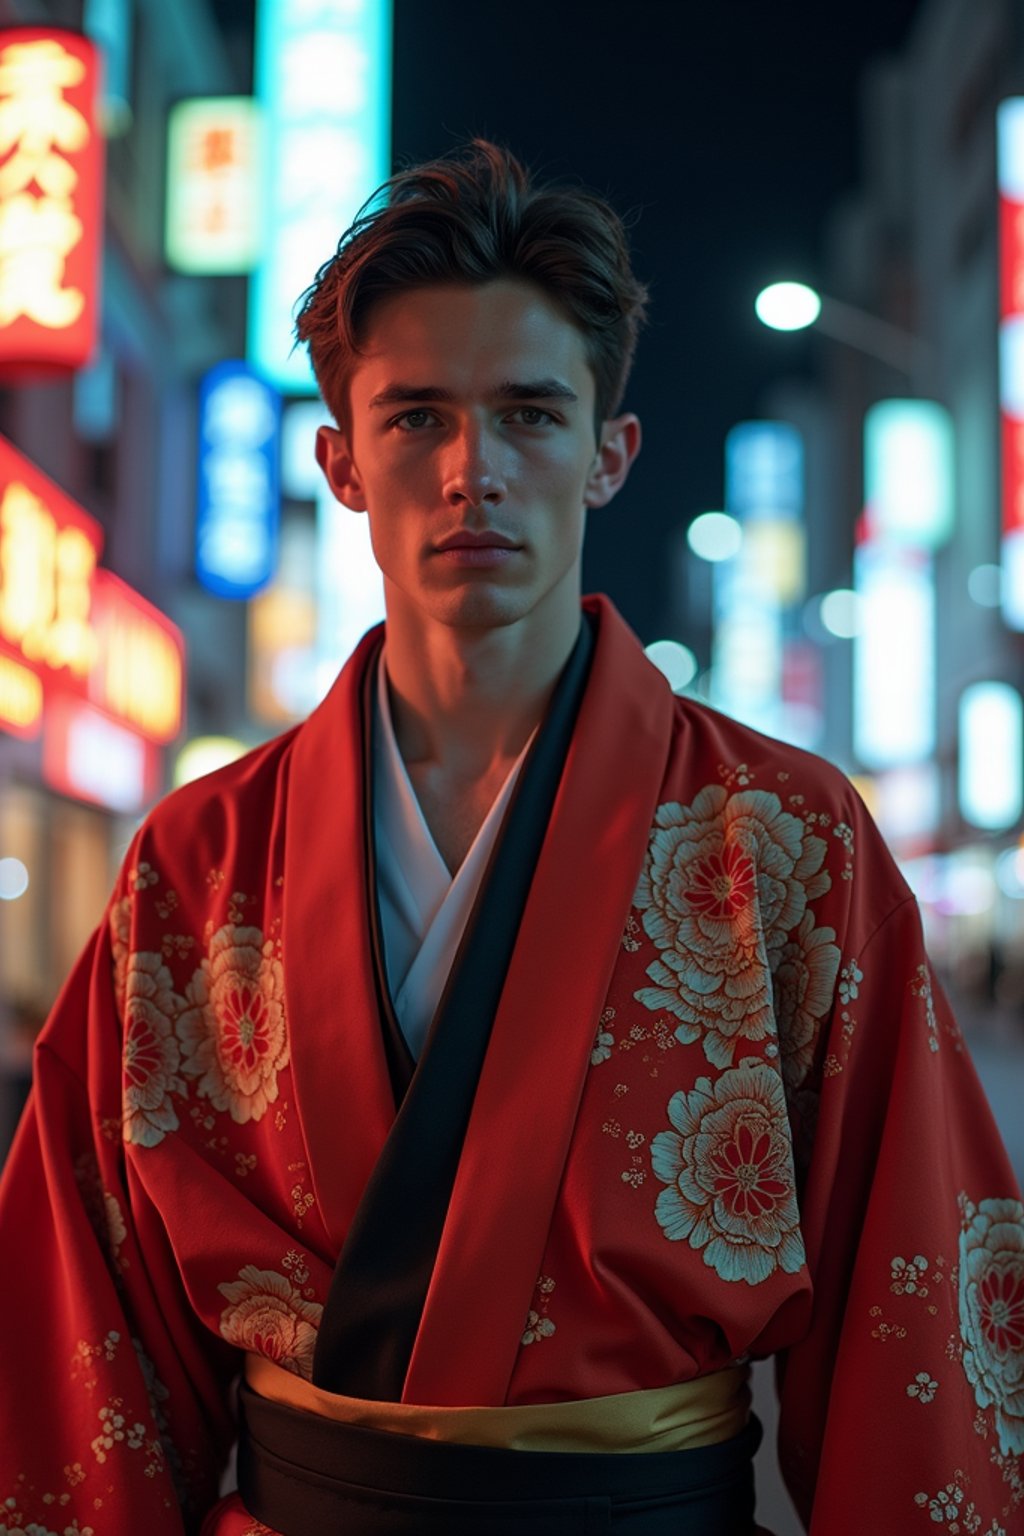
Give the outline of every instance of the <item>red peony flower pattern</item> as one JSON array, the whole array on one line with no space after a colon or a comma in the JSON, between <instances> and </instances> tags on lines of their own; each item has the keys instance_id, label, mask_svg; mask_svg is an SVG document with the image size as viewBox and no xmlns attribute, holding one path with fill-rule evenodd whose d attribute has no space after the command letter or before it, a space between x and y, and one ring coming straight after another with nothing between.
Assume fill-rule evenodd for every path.
<instances>
[{"instance_id":1,"label":"red peony flower pattern","mask_svg":"<svg viewBox=\"0 0 1024 1536\"><path fill-rule=\"evenodd\" d=\"M1013 1199L985 1199L976 1207L964 1198L964 1221L960 1241L959 1309L964 1369L980 1408L993 1408L1002 1455L1024 1453L1024 1205Z\"/></svg>"},{"instance_id":2,"label":"red peony flower pattern","mask_svg":"<svg viewBox=\"0 0 1024 1536\"><path fill-rule=\"evenodd\" d=\"M271 942L264 942L261 930L228 924L213 935L208 953L185 992L189 1006L177 1023L184 1056L182 1070L188 1077L198 1079L197 1091L220 1110L228 1111L237 1123L260 1120L278 1096L278 1074L290 1061L285 1017L283 971Z\"/></svg>"},{"instance_id":3,"label":"red peony flower pattern","mask_svg":"<svg viewBox=\"0 0 1024 1536\"><path fill-rule=\"evenodd\" d=\"M227 1341L245 1350L265 1357L307 1380L311 1379L316 1337L323 1309L320 1304L312 1302L284 1275L248 1264L241 1270L237 1281L222 1284L217 1287L230 1304L221 1315L220 1332Z\"/></svg>"},{"instance_id":4,"label":"red peony flower pattern","mask_svg":"<svg viewBox=\"0 0 1024 1536\"><path fill-rule=\"evenodd\" d=\"M673 1130L660 1132L652 1141L652 1169L665 1186L656 1200L656 1217L668 1239L686 1240L723 1279L757 1285L779 1270L795 1274L806 1261L800 1230L784 1091L779 1073L758 1058L745 1058L738 1067L723 1073L713 1084L706 1076L698 1079L692 1091L675 1093L667 1109Z\"/></svg>"},{"instance_id":5,"label":"red peony flower pattern","mask_svg":"<svg viewBox=\"0 0 1024 1536\"><path fill-rule=\"evenodd\" d=\"M723 786L706 786L688 807L669 802L658 809L645 863L634 897L645 931L660 953L646 970L653 986L641 988L633 995L652 1011L668 1010L677 1019L676 1035L683 1044L701 1040L708 1062L718 1067L731 1067L738 1044L766 1039L790 1023L803 1033L810 1008L816 1021L827 1011L832 999L819 982L835 975L839 957L830 928L812 943L813 917L810 904L831 888L831 878L823 868L827 845L770 792L747 790L731 796ZM791 959L793 943L806 955L818 945L813 984L804 988L803 1014L777 1018L772 977L784 956Z\"/></svg>"},{"instance_id":6,"label":"red peony flower pattern","mask_svg":"<svg viewBox=\"0 0 1024 1536\"><path fill-rule=\"evenodd\" d=\"M174 990L170 973L158 954L139 952L131 955L125 966L125 1034L123 1050L123 1135L126 1142L152 1148L179 1125L171 1094L185 1095L186 1086L180 1075L181 1051L175 1032L175 1021L185 1002Z\"/></svg>"}]
</instances>

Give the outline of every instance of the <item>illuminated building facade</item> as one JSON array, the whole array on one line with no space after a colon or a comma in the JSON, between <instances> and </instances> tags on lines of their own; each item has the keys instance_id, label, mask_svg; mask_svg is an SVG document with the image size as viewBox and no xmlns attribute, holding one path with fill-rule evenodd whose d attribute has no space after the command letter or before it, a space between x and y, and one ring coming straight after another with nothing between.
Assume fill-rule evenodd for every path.
<instances>
[{"instance_id":1,"label":"illuminated building facade","mask_svg":"<svg viewBox=\"0 0 1024 1536\"><path fill-rule=\"evenodd\" d=\"M866 76L861 93L863 185L836 208L827 229L820 284L826 294L913 337L904 370L865 349L822 338L814 344L818 385L782 380L763 400L764 416L791 421L803 434L807 452L808 601L803 623L823 666L826 730L820 749L849 772L867 798L921 901L935 952L955 984L958 972L985 972L997 952L1024 984L1024 884L1021 880L1021 695L1024 685L1018 630L1024 627L1023 559L1016 558L1022 518L1024 307L1024 15L1008 0L975 7L957 0L930 0L922 6L902 56L883 59ZM822 623L823 595L857 594L851 628L837 631ZM1012 126L1021 128L1017 150L1007 148Z\"/></svg>"},{"instance_id":2,"label":"illuminated building facade","mask_svg":"<svg viewBox=\"0 0 1024 1536\"><path fill-rule=\"evenodd\" d=\"M22 1053L105 905L113 874L140 819L159 796L310 712L361 631L380 616L380 580L353 617L324 572L352 577L370 549L350 550L329 504L318 507L313 438L324 415L303 350L291 354L291 305L370 192L390 173L391 0L346 0L344 7L299 7L261 0L247 17L207 0L81 0L73 31L58 0L0 6L0 1073ZM0 1102L0 1156L8 1131Z\"/></svg>"},{"instance_id":3,"label":"illuminated building facade","mask_svg":"<svg viewBox=\"0 0 1024 1536\"><path fill-rule=\"evenodd\" d=\"M170 786L178 747L213 721L236 732L245 724L245 616L201 595L192 570L195 480L181 468L195 462L196 381L206 368L244 348L244 277L180 277L163 267L161 194L169 102L185 94L245 96L252 82L230 56L204 0L162 8L86 1L80 31L69 30L58 6L37 5L19 26L20 7L5 7L0 22L0 861L0 1072L25 1057L31 1033L101 913L115 868L141 815Z\"/></svg>"}]
</instances>

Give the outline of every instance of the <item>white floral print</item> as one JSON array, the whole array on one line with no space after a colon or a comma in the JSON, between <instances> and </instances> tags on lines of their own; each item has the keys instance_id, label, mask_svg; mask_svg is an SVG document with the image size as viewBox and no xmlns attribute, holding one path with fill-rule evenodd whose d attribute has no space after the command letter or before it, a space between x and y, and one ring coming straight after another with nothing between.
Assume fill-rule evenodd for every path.
<instances>
[{"instance_id":1,"label":"white floral print","mask_svg":"<svg viewBox=\"0 0 1024 1536\"><path fill-rule=\"evenodd\" d=\"M835 943L835 931L829 927L815 928L813 913L807 911L795 933L784 944L778 954L773 971L773 992L781 1052L781 1069L787 1089L793 1093L802 1085L808 1075L821 1022L833 1003L840 952Z\"/></svg>"},{"instance_id":2,"label":"white floral print","mask_svg":"<svg viewBox=\"0 0 1024 1536\"><path fill-rule=\"evenodd\" d=\"M167 1133L178 1129L179 1120L170 1096L175 1093L184 1095L187 1087L180 1076L181 1052L174 1030L175 1019L185 1003L174 991L171 975L159 954L141 952L130 955L125 972L125 1035L123 1059L123 1133L125 1142L148 1147L157 1146Z\"/></svg>"},{"instance_id":3,"label":"white floral print","mask_svg":"<svg viewBox=\"0 0 1024 1536\"><path fill-rule=\"evenodd\" d=\"M1024 1453L1024 1205L1013 1199L983 1199L976 1208L970 1201L963 1200L964 1220L960 1238L959 1317L963 1348L963 1366L980 1408L992 1408L1001 1451L1004 1455Z\"/></svg>"},{"instance_id":4,"label":"white floral print","mask_svg":"<svg viewBox=\"0 0 1024 1536\"><path fill-rule=\"evenodd\" d=\"M283 972L272 942L265 942L259 929L228 924L212 936L209 952L187 987L188 1007L177 1023L184 1056L182 1069L186 1076L198 1079L197 1094L209 1098L216 1109L229 1112L237 1123L260 1120L278 1096L278 1074L290 1061L285 1018Z\"/></svg>"},{"instance_id":5,"label":"white floral print","mask_svg":"<svg viewBox=\"0 0 1024 1536\"><path fill-rule=\"evenodd\" d=\"M739 1042L761 1040L775 1031L771 975L788 935L801 928L809 903L830 888L831 880L823 865L827 843L808 832L803 821L783 809L778 795L749 789L732 795L721 785L705 786L688 808L672 802L658 808L645 863L634 897L634 905L643 915L643 927L661 954L646 970L655 985L635 992L636 999L652 1010L666 1009L678 1019L677 1036L684 1045L701 1038L708 1061L719 1067L731 1066Z\"/></svg>"},{"instance_id":6,"label":"white floral print","mask_svg":"<svg viewBox=\"0 0 1024 1536\"><path fill-rule=\"evenodd\" d=\"M614 1044L614 1036L612 1029L615 1018L615 1008L607 1007L602 1014L599 1023L590 1057L591 1065L596 1066L610 1058Z\"/></svg>"},{"instance_id":7,"label":"white floral print","mask_svg":"<svg viewBox=\"0 0 1024 1536\"><path fill-rule=\"evenodd\" d=\"M221 1314L220 1331L225 1340L245 1350L267 1357L293 1373L311 1380L316 1336L323 1310L320 1304L309 1301L287 1277L276 1272L249 1265L240 1270L238 1281L221 1284L218 1288L231 1304Z\"/></svg>"},{"instance_id":8,"label":"white floral print","mask_svg":"<svg viewBox=\"0 0 1024 1536\"><path fill-rule=\"evenodd\" d=\"M693 1248L703 1250L705 1263L726 1280L759 1284L779 1270L795 1274L806 1261L794 1189L794 1177L783 1086L777 1072L757 1058L750 1058L712 1082L699 1077L692 1092L676 1092L667 1109L674 1130L660 1132L652 1142L653 1173L666 1185L656 1202L656 1218L670 1240L688 1239Z\"/></svg>"},{"instance_id":9,"label":"white floral print","mask_svg":"<svg viewBox=\"0 0 1024 1536\"><path fill-rule=\"evenodd\" d=\"M859 984L863 981L864 977L856 958L852 958L841 970L839 984L839 996L844 1005L859 997Z\"/></svg>"},{"instance_id":10,"label":"white floral print","mask_svg":"<svg viewBox=\"0 0 1024 1536\"><path fill-rule=\"evenodd\" d=\"M939 1385L927 1371L916 1373L913 1383L907 1384L906 1391L907 1396L916 1400L922 1404L927 1404L934 1400Z\"/></svg>"}]
</instances>

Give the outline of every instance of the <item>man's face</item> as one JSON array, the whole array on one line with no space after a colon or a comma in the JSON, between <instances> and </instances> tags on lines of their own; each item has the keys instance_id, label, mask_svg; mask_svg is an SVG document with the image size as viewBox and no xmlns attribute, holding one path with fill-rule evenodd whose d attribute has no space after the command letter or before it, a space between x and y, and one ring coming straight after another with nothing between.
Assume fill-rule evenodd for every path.
<instances>
[{"instance_id":1,"label":"man's face","mask_svg":"<svg viewBox=\"0 0 1024 1536\"><path fill-rule=\"evenodd\" d=\"M633 444L619 475L617 449L599 451L594 432L595 385L581 332L541 291L522 281L500 280L477 286L447 285L419 289L380 301L368 316L360 356L350 380L350 435L322 428L317 455L337 496L351 509L368 511L373 552L383 573L389 619L405 608L409 618L470 630L508 626L537 611L552 614L565 603L578 610L585 509L611 499L639 445L639 424L625 428ZM464 532L500 534L516 547L476 564L438 551L438 544ZM601 435L606 441L618 424L606 422Z\"/></svg>"}]
</instances>

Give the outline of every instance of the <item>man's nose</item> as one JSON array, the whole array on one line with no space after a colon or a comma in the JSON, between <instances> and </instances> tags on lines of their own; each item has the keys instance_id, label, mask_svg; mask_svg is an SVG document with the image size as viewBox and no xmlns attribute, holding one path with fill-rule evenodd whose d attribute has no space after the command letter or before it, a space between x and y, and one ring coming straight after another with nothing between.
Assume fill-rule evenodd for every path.
<instances>
[{"instance_id":1,"label":"man's nose","mask_svg":"<svg viewBox=\"0 0 1024 1536\"><path fill-rule=\"evenodd\" d=\"M467 424L449 440L444 467L444 496L453 506L467 501L470 505L498 504L505 499L506 490L500 447L481 424Z\"/></svg>"}]
</instances>

